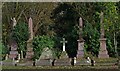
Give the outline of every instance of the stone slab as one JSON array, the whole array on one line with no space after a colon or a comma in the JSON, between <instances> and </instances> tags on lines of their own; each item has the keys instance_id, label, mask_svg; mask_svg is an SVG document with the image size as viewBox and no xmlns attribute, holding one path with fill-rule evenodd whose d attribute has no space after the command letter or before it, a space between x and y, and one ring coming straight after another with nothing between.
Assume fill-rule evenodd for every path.
<instances>
[{"instance_id":1,"label":"stone slab","mask_svg":"<svg viewBox=\"0 0 120 71\"><path fill-rule=\"evenodd\" d=\"M33 61L27 61L23 63L17 63L17 66L33 66Z\"/></svg>"},{"instance_id":2,"label":"stone slab","mask_svg":"<svg viewBox=\"0 0 120 71\"><path fill-rule=\"evenodd\" d=\"M35 65L38 66L52 66L52 60L48 59L42 59L40 60L35 62Z\"/></svg>"},{"instance_id":3,"label":"stone slab","mask_svg":"<svg viewBox=\"0 0 120 71\"><path fill-rule=\"evenodd\" d=\"M15 62L11 61L2 61L2 65L5 66L15 66Z\"/></svg>"},{"instance_id":4,"label":"stone slab","mask_svg":"<svg viewBox=\"0 0 120 71\"><path fill-rule=\"evenodd\" d=\"M71 65L71 61L68 57L68 59L56 59L54 63L55 66L67 66Z\"/></svg>"},{"instance_id":5,"label":"stone slab","mask_svg":"<svg viewBox=\"0 0 120 71\"><path fill-rule=\"evenodd\" d=\"M77 59L75 65L74 63L75 66L84 65L90 65L89 62L88 64L86 59Z\"/></svg>"}]
</instances>

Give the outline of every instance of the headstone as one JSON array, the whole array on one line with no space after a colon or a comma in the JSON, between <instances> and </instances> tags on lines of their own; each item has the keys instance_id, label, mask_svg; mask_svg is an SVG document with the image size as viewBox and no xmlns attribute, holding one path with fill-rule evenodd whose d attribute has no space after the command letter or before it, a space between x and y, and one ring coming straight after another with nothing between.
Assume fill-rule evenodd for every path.
<instances>
[{"instance_id":1,"label":"headstone","mask_svg":"<svg viewBox=\"0 0 120 71\"><path fill-rule=\"evenodd\" d=\"M32 18L30 16L28 25L29 29L28 27L30 35L29 38L29 40L27 42L27 46L26 59L31 60L32 59L34 54L33 49L32 41L33 39L33 25Z\"/></svg>"},{"instance_id":2,"label":"headstone","mask_svg":"<svg viewBox=\"0 0 120 71\"><path fill-rule=\"evenodd\" d=\"M104 38L104 30L103 17L103 13L102 11L100 16L101 18L100 25L101 23L101 35L99 41L100 39L100 48L98 58L109 58L108 52L106 48L106 38Z\"/></svg>"},{"instance_id":3,"label":"headstone","mask_svg":"<svg viewBox=\"0 0 120 71\"><path fill-rule=\"evenodd\" d=\"M39 59L52 59L53 57L53 55L52 50L51 50L47 47L45 48L44 48L42 53Z\"/></svg>"},{"instance_id":4,"label":"headstone","mask_svg":"<svg viewBox=\"0 0 120 71\"><path fill-rule=\"evenodd\" d=\"M10 45L11 50L10 51L9 58L11 59L15 58L13 59L17 58L18 54L17 47L18 47L16 41L12 40L11 43L11 47Z\"/></svg>"},{"instance_id":5,"label":"headstone","mask_svg":"<svg viewBox=\"0 0 120 71\"><path fill-rule=\"evenodd\" d=\"M54 62L54 65L57 66L64 66L71 65L71 60L68 56L67 52L65 50L65 43L67 43L67 40L66 42L64 37L62 42L61 40L61 43L63 43L63 50L58 60L57 58Z\"/></svg>"},{"instance_id":6,"label":"headstone","mask_svg":"<svg viewBox=\"0 0 120 71\"><path fill-rule=\"evenodd\" d=\"M39 60L34 61L36 62L35 65L36 66L52 66L53 54L52 50L47 47L45 48L44 48L39 59Z\"/></svg>"}]
</instances>

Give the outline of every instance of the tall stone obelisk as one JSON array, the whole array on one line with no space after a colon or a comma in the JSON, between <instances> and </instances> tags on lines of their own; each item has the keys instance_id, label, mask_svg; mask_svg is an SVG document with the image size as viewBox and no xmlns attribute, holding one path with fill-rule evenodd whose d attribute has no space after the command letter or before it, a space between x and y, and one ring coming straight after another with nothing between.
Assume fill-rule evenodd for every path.
<instances>
[{"instance_id":1,"label":"tall stone obelisk","mask_svg":"<svg viewBox=\"0 0 120 71\"><path fill-rule=\"evenodd\" d=\"M79 19L79 39L77 40L78 42L78 47L77 54L77 58L85 57L84 56L84 39L82 38L82 34L83 30L82 32L83 25L83 22L81 16Z\"/></svg>"},{"instance_id":2,"label":"tall stone obelisk","mask_svg":"<svg viewBox=\"0 0 120 71\"><path fill-rule=\"evenodd\" d=\"M29 33L30 35L28 40L27 43L27 47L26 58L28 59L32 59L34 54L33 49L32 41L33 39L33 22L31 17L30 16L28 25Z\"/></svg>"},{"instance_id":3,"label":"tall stone obelisk","mask_svg":"<svg viewBox=\"0 0 120 71\"><path fill-rule=\"evenodd\" d=\"M100 22L100 26L101 30L100 31L101 33L99 41L100 39L100 48L98 58L109 58L108 52L106 48L106 37L105 39L104 34L105 30L104 32L104 27L103 18L104 20L103 16L103 12L102 11L100 15L101 19Z\"/></svg>"},{"instance_id":4,"label":"tall stone obelisk","mask_svg":"<svg viewBox=\"0 0 120 71\"><path fill-rule=\"evenodd\" d=\"M83 30L82 32L83 26L83 22L81 16L79 19L79 39L77 40L78 42L78 46L77 55L78 56L74 57L74 65L80 65L81 63L81 58L85 57L84 56L84 40L82 36L83 36ZM76 59L76 57L77 57L77 58Z\"/></svg>"}]
</instances>

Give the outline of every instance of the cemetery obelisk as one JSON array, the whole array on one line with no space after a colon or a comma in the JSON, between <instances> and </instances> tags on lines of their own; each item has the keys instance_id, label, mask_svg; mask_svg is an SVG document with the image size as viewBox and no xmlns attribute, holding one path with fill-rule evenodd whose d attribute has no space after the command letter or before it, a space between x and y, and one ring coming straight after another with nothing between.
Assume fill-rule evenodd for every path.
<instances>
[{"instance_id":1,"label":"cemetery obelisk","mask_svg":"<svg viewBox=\"0 0 120 71\"><path fill-rule=\"evenodd\" d=\"M33 22L31 16L29 19L28 27L30 35L28 40L27 43L27 47L26 58L28 59L32 59L34 54L33 49L32 41L33 39Z\"/></svg>"},{"instance_id":2,"label":"cemetery obelisk","mask_svg":"<svg viewBox=\"0 0 120 71\"><path fill-rule=\"evenodd\" d=\"M99 53L98 58L109 58L108 52L106 48L106 38L104 36L104 29L103 16L103 12L101 12L100 16L101 18L100 22L100 26L101 30L100 31L101 33L99 41L100 39L100 49Z\"/></svg>"},{"instance_id":3,"label":"cemetery obelisk","mask_svg":"<svg viewBox=\"0 0 120 71\"><path fill-rule=\"evenodd\" d=\"M78 42L78 47L77 54L77 58L85 57L84 56L84 39L82 38L82 34L83 22L81 16L79 19L79 39L77 40Z\"/></svg>"}]
</instances>

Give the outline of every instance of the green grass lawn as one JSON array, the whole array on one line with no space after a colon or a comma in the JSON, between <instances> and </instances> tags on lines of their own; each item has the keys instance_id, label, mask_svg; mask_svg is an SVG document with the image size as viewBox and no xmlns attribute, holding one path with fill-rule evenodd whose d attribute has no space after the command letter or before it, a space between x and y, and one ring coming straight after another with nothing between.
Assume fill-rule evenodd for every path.
<instances>
[{"instance_id":1,"label":"green grass lawn","mask_svg":"<svg viewBox=\"0 0 120 71\"><path fill-rule=\"evenodd\" d=\"M2 69L118 69L118 66L36 66L38 67L32 66L3 66Z\"/></svg>"}]
</instances>

